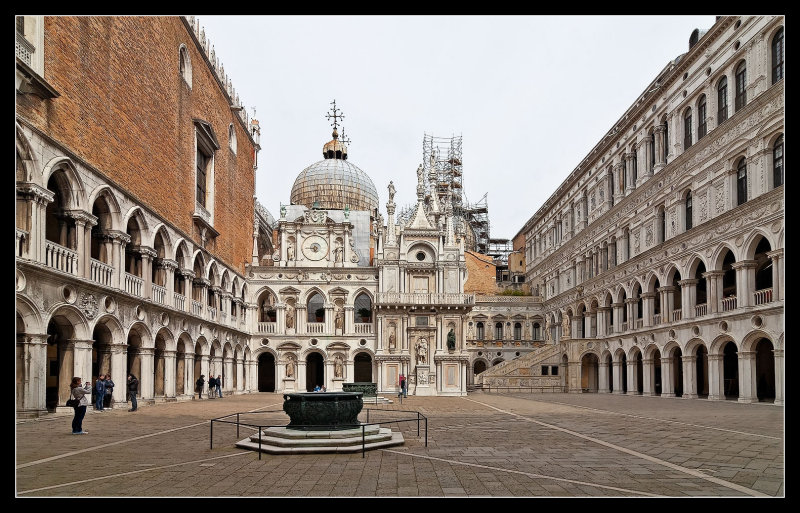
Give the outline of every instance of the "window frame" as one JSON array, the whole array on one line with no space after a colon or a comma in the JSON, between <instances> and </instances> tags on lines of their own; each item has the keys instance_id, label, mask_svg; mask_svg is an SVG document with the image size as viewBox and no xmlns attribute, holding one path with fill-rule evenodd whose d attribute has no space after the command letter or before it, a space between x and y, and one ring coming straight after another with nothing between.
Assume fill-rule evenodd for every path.
<instances>
[{"instance_id":1,"label":"window frame","mask_svg":"<svg viewBox=\"0 0 800 513\"><path fill-rule=\"evenodd\" d=\"M706 95L704 94L699 97L698 103L698 141L704 137L707 133L707 115L706 111L707 107L707 102Z\"/></svg>"},{"instance_id":2,"label":"window frame","mask_svg":"<svg viewBox=\"0 0 800 513\"><path fill-rule=\"evenodd\" d=\"M771 44L772 79L772 85L783 79L784 75L784 57L785 53L784 44L784 29L782 26L773 37Z\"/></svg>"},{"instance_id":3,"label":"window frame","mask_svg":"<svg viewBox=\"0 0 800 513\"><path fill-rule=\"evenodd\" d=\"M747 77L747 68L746 63L743 59L737 66L735 70L735 99L734 112L737 112L747 104L747 93L746 89Z\"/></svg>"},{"instance_id":4,"label":"window frame","mask_svg":"<svg viewBox=\"0 0 800 513\"><path fill-rule=\"evenodd\" d=\"M727 77L723 76L717 83L717 94L718 106L717 115L718 125L719 125L728 119L727 87Z\"/></svg>"},{"instance_id":5,"label":"window frame","mask_svg":"<svg viewBox=\"0 0 800 513\"><path fill-rule=\"evenodd\" d=\"M773 171L773 188L778 187L784 183L784 137L782 133L776 140L772 147L773 159L772 165ZM779 150L781 154L777 154Z\"/></svg>"},{"instance_id":6,"label":"window frame","mask_svg":"<svg viewBox=\"0 0 800 513\"><path fill-rule=\"evenodd\" d=\"M686 196L685 203L685 231L690 230L693 226L693 200L692 196L691 191L688 191Z\"/></svg>"},{"instance_id":7,"label":"window frame","mask_svg":"<svg viewBox=\"0 0 800 513\"><path fill-rule=\"evenodd\" d=\"M747 166L746 159L743 157L737 161L736 174L736 184L737 202L737 206L745 203L748 201L747 194Z\"/></svg>"},{"instance_id":8,"label":"window frame","mask_svg":"<svg viewBox=\"0 0 800 513\"><path fill-rule=\"evenodd\" d=\"M683 119L684 117L684 152L692 146L692 113L691 106L684 111Z\"/></svg>"}]
</instances>

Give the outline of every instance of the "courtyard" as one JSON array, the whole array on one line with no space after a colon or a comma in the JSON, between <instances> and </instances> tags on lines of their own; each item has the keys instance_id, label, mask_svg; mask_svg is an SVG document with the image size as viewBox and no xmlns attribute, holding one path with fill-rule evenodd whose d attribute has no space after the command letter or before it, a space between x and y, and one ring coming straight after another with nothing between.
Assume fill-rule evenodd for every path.
<instances>
[{"instance_id":1,"label":"courtyard","mask_svg":"<svg viewBox=\"0 0 800 513\"><path fill-rule=\"evenodd\" d=\"M605 394L475 393L462 397L413 397L387 405L368 405L373 419L390 419L396 410L417 411L428 418L427 448L423 429L418 437L416 423L392 424L393 430L401 429L406 440L403 446L349 454L267 455L236 448L234 444L254 431L215 423L213 449L209 447L209 420L233 413L281 410L282 394L259 393L146 406L131 414L124 409L102 412L88 411L83 424L88 436L70 435L71 414L54 414L35 420L19 420L16 425L16 497L32 497L602 497L784 497L784 407L765 403L743 404L736 402ZM287 423L289 418L280 414L266 417Z\"/></svg>"}]
</instances>

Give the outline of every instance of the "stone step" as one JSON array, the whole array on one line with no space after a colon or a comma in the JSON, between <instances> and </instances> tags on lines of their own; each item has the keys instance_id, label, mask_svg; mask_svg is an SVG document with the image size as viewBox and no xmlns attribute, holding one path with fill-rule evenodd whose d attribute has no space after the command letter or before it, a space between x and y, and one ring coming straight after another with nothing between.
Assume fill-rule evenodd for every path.
<instances>
[{"instance_id":1,"label":"stone step","mask_svg":"<svg viewBox=\"0 0 800 513\"><path fill-rule=\"evenodd\" d=\"M307 430L289 429L285 427L272 427L264 430L264 435L267 436L290 439L340 439L351 438L355 436L361 437L362 433L362 428L354 428L339 430ZM365 426L364 431L366 436L379 434L380 426L375 424ZM257 438L256 434L250 438Z\"/></svg>"},{"instance_id":2,"label":"stone step","mask_svg":"<svg viewBox=\"0 0 800 513\"><path fill-rule=\"evenodd\" d=\"M261 452L272 454L335 453L354 453L362 450L361 436L353 439L303 439L295 440L264 436L261 442ZM367 437L365 441L364 449L369 450L400 445L404 444L403 434L399 432L393 432L388 428L380 428L380 434ZM258 437L254 435L237 443L237 447L250 450L259 450Z\"/></svg>"}]
</instances>

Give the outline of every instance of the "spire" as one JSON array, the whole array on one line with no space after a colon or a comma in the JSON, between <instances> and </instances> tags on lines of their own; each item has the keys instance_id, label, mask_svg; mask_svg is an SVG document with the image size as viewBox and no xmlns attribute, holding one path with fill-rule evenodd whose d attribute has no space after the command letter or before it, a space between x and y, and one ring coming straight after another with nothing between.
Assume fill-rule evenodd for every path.
<instances>
[{"instance_id":1,"label":"spire","mask_svg":"<svg viewBox=\"0 0 800 513\"><path fill-rule=\"evenodd\" d=\"M431 223L425 211L424 204L424 195L425 191L423 173L423 167L421 164L417 170L418 181L417 190L417 195L418 199L416 207L407 226L408 227L418 229L436 229Z\"/></svg>"}]
</instances>

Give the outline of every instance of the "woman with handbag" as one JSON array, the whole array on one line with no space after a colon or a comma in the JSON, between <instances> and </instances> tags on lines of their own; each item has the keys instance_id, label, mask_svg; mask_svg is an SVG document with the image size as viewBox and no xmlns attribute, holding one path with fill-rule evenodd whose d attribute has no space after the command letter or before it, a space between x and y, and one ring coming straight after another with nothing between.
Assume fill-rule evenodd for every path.
<instances>
[{"instance_id":1,"label":"woman with handbag","mask_svg":"<svg viewBox=\"0 0 800 513\"><path fill-rule=\"evenodd\" d=\"M81 388L81 377L73 377L70 386L70 400L73 406L75 412L72 422L72 434L89 434L82 429L82 421L85 416L88 404L87 394L91 397L91 383L87 381Z\"/></svg>"}]
</instances>

